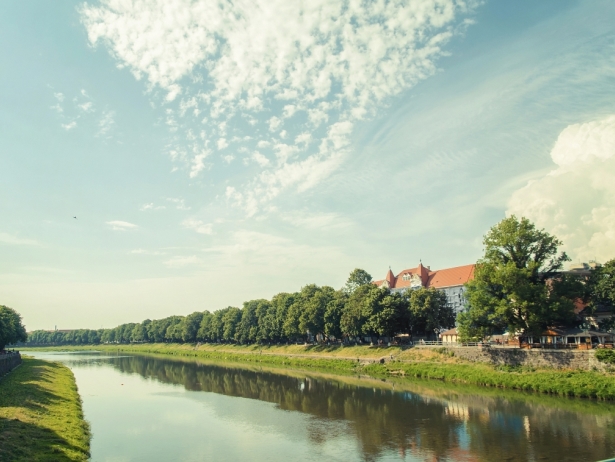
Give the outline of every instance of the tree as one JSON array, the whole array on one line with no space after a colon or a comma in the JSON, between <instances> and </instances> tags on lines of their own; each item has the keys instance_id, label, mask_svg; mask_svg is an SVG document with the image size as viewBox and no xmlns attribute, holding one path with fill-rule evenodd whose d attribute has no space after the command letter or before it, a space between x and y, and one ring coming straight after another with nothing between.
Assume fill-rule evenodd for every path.
<instances>
[{"instance_id":1,"label":"tree","mask_svg":"<svg viewBox=\"0 0 615 462\"><path fill-rule=\"evenodd\" d=\"M528 334L539 335L547 326L570 323L574 316L574 300L582 296L579 286L572 279L558 274L564 262L570 260L565 253L558 253L558 249L563 243L543 230L538 230L528 219L512 216L503 220L488 231L483 240L485 248L484 257L477 262L474 279L466 285L466 297L469 308L458 316L459 329L462 339L479 338L504 330L514 333L524 332Z\"/></svg>"},{"instance_id":2,"label":"tree","mask_svg":"<svg viewBox=\"0 0 615 462\"><path fill-rule=\"evenodd\" d=\"M444 328L452 328L455 324L455 314L453 308L448 304L446 295L443 292L433 288L421 288L410 291L408 302L410 321L413 334L420 333L429 336Z\"/></svg>"},{"instance_id":3,"label":"tree","mask_svg":"<svg viewBox=\"0 0 615 462\"><path fill-rule=\"evenodd\" d=\"M236 338L237 333L237 329L242 318L242 313L240 309L236 307L228 307L222 317L223 329L223 339L227 341L227 342L232 341Z\"/></svg>"},{"instance_id":4,"label":"tree","mask_svg":"<svg viewBox=\"0 0 615 462\"><path fill-rule=\"evenodd\" d=\"M591 303L594 305L604 305L610 307L615 307L615 258L592 271L589 282L589 292Z\"/></svg>"},{"instance_id":5,"label":"tree","mask_svg":"<svg viewBox=\"0 0 615 462\"><path fill-rule=\"evenodd\" d=\"M363 316L365 321L362 327L362 332L371 337L375 336L380 337L384 336L391 337L400 330L408 311L407 304L399 293L391 293L388 289L371 286L368 291L363 301Z\"/></svg>"},{"instance_id":6,"label":"tree","mask_svg":"<svg viewBox=\"0 0 615 462\"><path fill-rule=\"evenodd\" d=\"M341 314L340 323L341 330L345 336L352 338L358 337L362 332L363 325L366 321L364 306L364 301L371 291L377 289L376 285L362 285L356 288L349 296Z\"/></svg>"},{"instance_id":7,"label":"tree","mask_svg":"<svg viewBox=\"0 0 615 462\"><path fill-rule=\"evenodd\" d=\"M302 334L308 332L315 337L317 334L324 334L325 330L325 313L329 302L334 298L335 290L331 287L325 286L319 287L314 284L310 284L302 288L298 298L301 306L301 313L299 317L299 330Z\"/></svg>"},{"instance_id":8,"label":"tree","mask_svg":"<svg viewBox=\"0 0 615 462\"><path fill-rule=\"evenodd\" d=\"M16 311L3 305L0 305L0 350L4 350L5 346L19 342L24 342L27 340L27 336L25 328L22 323L22 318Z\"/></svg>"},{"instance_id":9,"label":"tree","mask_svg":"<svg viewBox=\"0 0 615 462\"><path fill-rule=\"evenodd\" d=\"M347 292L340 290L335 292L333 299L328 302L324 316L324 330L325 334L329 339L332 337L339 340L342 336L341 319L348 297Z\"/></svg>"},{"instance_id":10,"label":"tree","mask_svg":"<svg viewBox=\"0 0 615 462\"><path fill-rule=\"evenodd\" d=\"M363 269L355 268L350 274L346 283L344 289L348 294L352 293L359 287L370 284L373 280L372 276Z\"/></svg>"},{"instance_id":11,"label":"tree","mask_svg":"<svg viewBox=\"0 0 615 462\"><path fill-rule=\"evenodd\" d=\"M183 342L195 343L197 339L197 336L203 316L203 312L195 312L185 317L183 321L182 326L182 334L181 334Z\"/></svg>"},{"instance_id":12,"label":"tree","mask_svg":"<svg viewBox=\"0 0 615 462\"><path fill-rule=\"evenodd\" d=\"M593 313L600 308L612 313L611 317L603 320L599 324L601 329L608 331L615 327L615 259L613 259L601 266L599 266L593 270L586 285L589 304L589 311Z\"/></svg>"}]
</instances>

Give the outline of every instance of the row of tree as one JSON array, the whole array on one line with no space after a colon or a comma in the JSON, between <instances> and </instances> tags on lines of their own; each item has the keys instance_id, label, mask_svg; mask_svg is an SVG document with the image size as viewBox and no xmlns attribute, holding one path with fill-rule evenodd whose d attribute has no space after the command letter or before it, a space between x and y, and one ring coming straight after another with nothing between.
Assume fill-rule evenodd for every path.
<instances>
[{"instance_id":1,"label":"row of tree","mask_svg":"<svg viewBox=\"0 0 615 462\"><path fill-rule=\"evenodd\" d=\"M606 307L612 310L615 305L615 259L593 271L590 277L562 272L563 264L571 259L558 249L563 243L525 218L511 216L492 227L484 237L485 254L476 264L474 279L466 285L466 308L456 317L443 292L425 288L399 293L376 287L368 273L356 268L350 275L344 288L337 290L327 286L306 285L297 293L281 293L268 300L261 299L245 302L242 308L230 307L213 312L206 311L139 323L124 324L112 329L61 331L35 331L30 336L30 342L38 344L83 344L143 342L229 342L245 344L335 340L360 341L404 334L428 337L457 323L462 340L480 339L499 333L539 335L549 326L579 326L586 318L580 317L575 307L586 306L585 313ZM601 327L613 328L612 318Z\"/></svg>"},{"instance_id":2,"label":"row of tree","mask_svg":"<svg viewBox=\"0 0 615 462\"><path fill-rule=\"evenodd\" d=\"M379 288L372 284L372 278L365 270L355 269L351 274L345 287L339 291L327 286L307 285L296 293L279 293L270 300L260 299L245 302L242 308L229 307L212 312L195 312L186 316L171 316L163 319L124 324L111 329L60 331L35 331L30 334L28 342L36 344L86 344L142 342L223 342L246 344L260 344L313 341L337 341L343 339L350 341L372 341L402 333L433 337L440 329L454 326L455 316L443 293L434 289L421 289L405 293L391 293L388 289Z\"/></svg>"}]
</instances>

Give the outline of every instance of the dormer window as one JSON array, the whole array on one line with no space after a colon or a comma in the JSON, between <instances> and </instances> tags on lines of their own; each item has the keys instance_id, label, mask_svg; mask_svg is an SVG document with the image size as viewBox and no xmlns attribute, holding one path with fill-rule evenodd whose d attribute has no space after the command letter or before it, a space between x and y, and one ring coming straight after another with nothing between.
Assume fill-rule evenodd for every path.
<instances>
[{"instance_id":1,"label":"dormer window","mask_svg":"<svg viewBox=\"0 0 615 462\"><path fill-rule=\"evenodd\" d=\"M405 273L402 277L402 278L404 281L408 281L412 279L412 277L411 273Z\"/></svg>"}]
</instances>

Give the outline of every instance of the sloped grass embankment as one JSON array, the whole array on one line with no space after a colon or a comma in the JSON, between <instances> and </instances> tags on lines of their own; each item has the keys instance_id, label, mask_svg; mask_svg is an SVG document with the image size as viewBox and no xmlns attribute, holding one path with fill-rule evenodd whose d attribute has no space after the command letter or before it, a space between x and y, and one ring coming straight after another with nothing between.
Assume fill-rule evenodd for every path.
<instances>
[{"instance_id":1,"label":"sloped grass embankment","mask_svg":"<svg viewBox=\"0 0 615 462\"><path fill-rule=\"evenodd\" d=\"M21 366L17 368L0 380L0 460L13 462L56 461L84 461L89 459L90 439L90 425L84 420L81 403L74 377L70 369L62 364L25 357Z\"/></svg>"}]
</instances>

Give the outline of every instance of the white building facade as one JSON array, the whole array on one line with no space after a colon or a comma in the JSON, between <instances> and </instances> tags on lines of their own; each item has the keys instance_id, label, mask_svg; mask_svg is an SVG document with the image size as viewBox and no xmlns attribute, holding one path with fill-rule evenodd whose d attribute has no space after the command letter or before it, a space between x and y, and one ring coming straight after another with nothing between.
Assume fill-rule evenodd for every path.
<instances>
[{"instance_id":1,"label":"white building facade","mask_svg":"<svg viewBox=\"0 0 615 462\"><path fill-rule=\"evenodd\" d=\"M474 264L432 271L429 267L425 267L420 263L416 268L406 269L395 276L390 268L385 279L373 282L379 287L385 287L394 292L400 292L408 290L414 290L422 287L427 288L435 288L445 293L448 303L456 313L460 312L465 306L465 300L464 295L465 289L464 284L473 279L475 266Z\"/></svg>"}]
</instances>

